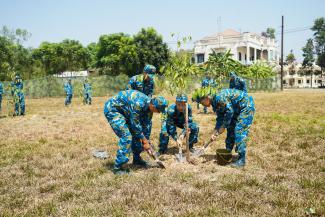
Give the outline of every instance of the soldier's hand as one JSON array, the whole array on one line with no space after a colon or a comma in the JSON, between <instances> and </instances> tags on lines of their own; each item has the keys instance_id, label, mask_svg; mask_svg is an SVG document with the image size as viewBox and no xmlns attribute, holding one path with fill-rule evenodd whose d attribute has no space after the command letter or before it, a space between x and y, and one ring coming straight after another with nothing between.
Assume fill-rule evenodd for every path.
<instances>
[{"instance_id":1,"label":"soldier's hand","mask_svg":"<svg viewBox=\"0 0 325 217\"><path fill-rule=\"evenodd\" d=\"M216 140L217 136L216 134L212 134L211 136L211 140L214 141Z\"/></svg>"},{"instance_id":2,"label":"soldier's hand","mask_svg":"<svg viewBox=\"0 0 325 217\"><path fill-rule=\"evenodd\" d=\"M183 135L182 133L177 140L182 141L185 137L184 133Z\"/></svg>"},{"instance_id":3,"label":"soldier's hand","mask_svg":"<svg viewBox=\"0 0 325 217\"><path fill-rule=\"evenodd\" d=\"M179 140L178 138L176 142L178 146L182 146L182 141L179 137Z\"/></svg>"},{"instance_id":4,"label":"soldier's hand","mask_svg":"<svg viewBox=\"0 0 325 217\"><path fill-rule=\"evenodd\" d=\"M142 139L142 145L144 150L146 151L150 149L150 145L148 140L146 139Z\"/></svg>"},{"instance_id":5,"label":"soldier's hand","mask_svg":"<svg viewBox=\"0 0 325 217\"><path fill-rule=\"evenodd\" d=\"M218 134L222 134L225 130L226 129L222 127L218 130Z\"/></svg>"}]
</instances>

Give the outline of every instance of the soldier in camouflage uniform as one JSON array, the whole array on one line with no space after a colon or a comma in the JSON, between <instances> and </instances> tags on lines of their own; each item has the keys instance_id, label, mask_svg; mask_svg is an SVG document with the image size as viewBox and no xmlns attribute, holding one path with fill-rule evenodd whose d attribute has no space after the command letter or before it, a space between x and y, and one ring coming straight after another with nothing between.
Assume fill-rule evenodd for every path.
<instances>
[{"instance_id":1,"label":"soldier in camouflage uniform","mask_svg":"<svg viewBox=\"0 0 325 217\"><path fill-rule=\"evenodd\" d=\"M165 154L167 151L169 139L170 135L179 145L186 134L185 129L185 114L186 104L188 100L187 96L184 94L179 94L176 98L176 104L172 104L172 105L168 107L165 118L163 122L160 137L159 154ZM198 140L199 126L194 122L192 118L192 109L190 105L188 105L188 123L190 132L189 141L190 150L193 151L193 146ZM177 134L177 127L183 129L179 137Z\"/></svg>"},{"instance_id":2,"label":"soldier in camouflage uniform","mask_svg":"<svg viewBox=\"0 0 325 217\"><path fill-rule=\"evenodd\" d=\"M65 107L66 106L67 106L71 104L73 93L73 88L71 83L71 79L69 79L67 83L64 84L64 90L66 93Z\"/></svg>"},{"instance_id":3,"label":"soldier in camouflage uniform","mask_svg":"<svg viewBox=\"0 0 325 217\"><path fill-rule=\"evenodd\" d=\"M230 83L229 88L232 89L237 89L242 91L247 92L247 90L246 83L244 79L238 76L237 76L235 72L230 72Z\"/></svg>"},{"instance_id":4,"label":"soldier in camouflage uniform","mask_svg":"<svg viewBox=\"0 0 325 217\"><path fill-rule=\"evenodd\" d=\"M84 85L83 84L84 88L84 103L87 104L91 105L92 99L92 95L91 97L92 91L92 87L90 83L89 83L87 79L86 78Z\"/></svg>"},{"instance_id":5,"label":"soldier in camouflage uniform","mask_svg":"<svg viewBox=\"0 0 325 217\"><path fill-rule=\"evenodd\" d=\"M215 131L211 138L213 140L215 140L217 135L223 133L225 128L227 129L226 148L227 150L232 151L234 145L236 146L235 150L238 154L238 160L231 166L238 167L244 167L246 160L246 143L248 139L249 129L252 124L255 111L255 108L253 98L246 93L246 92L235 89L227 89L221 90L218 94L212 88L197 89L193 95L193 99L208 107L212 105L214 113L217 113L217 118L216 122Z\"/></svg>"},{"instance_id":6,"label":"soldier in camouflage uniform","mask_svg":"<svg viewBox=\"0 0 325 217\"><path fill-rule=\"evenodd\" d=\"M15 111L14 116L26 115L25 114L25 98L23 90L23 82L19 75L15 76L15 80L11 83L11 93L14 99L15 107Z\"/></svg>"},{"instance_id":7,"label":"soldier in camouflage uniform","mask_svg":"<svg viewBox=\"0 0 325 217\"><path fill-rule=\"evenodd\" d=\"M154 76L156 72L156 68L154 66L150 65L146 65L143 70L143 74L136 75L131 78L126 88L126 90L137 90L141 92L150 97L152 97L154 90Z\"/></svg>"},{"instance_id":8,"label":"soldier in camouflage uniform","mask_svg":"<svg viewBox=\"0 0 325 217\"><path fill-rule=\"evenodd\" d=\"M104 110L104 114L115 133L120 139L118 144L119 148L117 152L114 169L114 174L124 174L130 172L126 167L125 169L126 164L129 160L131 149L133 153L133 164L147 167L147 162L143 160L140 155L143 150L147 150L150 148L149 144L149 140L151 132L151 121L153 113L159 113L165 110L168 105L168 101L164 98L160 96L152 99L140 92L135 90L120 91L115 97L110 99L105 103Z\"/></svg>"},{"instance_id":9,"label":"soldier in camouflage uniform","mask_svg":"<svg viewBox=\"0 0 325 217\"><path fill-rule=\"evenodd\" d=\"M202 81L201 87L203 88L208 87L216 87L217 85L217 84L214 79L213 79L209 76L207 75ZM207 107L204 107L204 112L206 115L207 111ZM199 103L197 103L197 109L199 109Z\"/></svg>"}]
</instances>

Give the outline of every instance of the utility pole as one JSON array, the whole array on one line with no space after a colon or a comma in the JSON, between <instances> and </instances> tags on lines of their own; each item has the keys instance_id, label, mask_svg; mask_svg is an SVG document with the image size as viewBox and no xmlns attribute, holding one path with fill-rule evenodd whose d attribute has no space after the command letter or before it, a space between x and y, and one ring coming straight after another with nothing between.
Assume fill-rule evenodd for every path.
<instances>
[{"instance_id":1,"label":"utility pole","mask_svg":"<svg viewBox=\"0 0 325 217\"><path fill-rule=\"evenodd\" d=\"M283 42L284 26L284 16L282 16L282 20L281 31L281 64L280 62L281 66L281 91L283 91Z\"/></svg>"}]
</instances>

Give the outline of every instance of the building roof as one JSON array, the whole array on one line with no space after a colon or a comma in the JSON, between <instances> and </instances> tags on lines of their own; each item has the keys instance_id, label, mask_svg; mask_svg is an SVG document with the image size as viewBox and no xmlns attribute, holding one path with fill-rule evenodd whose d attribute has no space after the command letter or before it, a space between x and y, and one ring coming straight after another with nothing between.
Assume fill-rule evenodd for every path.
<instances>
[{"instance_id":1,"label":"building roof","mask_svg":"<svg viewBox=\"0 0 325 217\"><path fill-rule=\"evenodd\" d=\"M210 35L203 38L202 40L205 40L218 37L218 36L229 37L237 37L241 35L241 33L235 30L231 29L226 29L226 30L220 33L215 33Z\"/></svg>"}]
</instances>

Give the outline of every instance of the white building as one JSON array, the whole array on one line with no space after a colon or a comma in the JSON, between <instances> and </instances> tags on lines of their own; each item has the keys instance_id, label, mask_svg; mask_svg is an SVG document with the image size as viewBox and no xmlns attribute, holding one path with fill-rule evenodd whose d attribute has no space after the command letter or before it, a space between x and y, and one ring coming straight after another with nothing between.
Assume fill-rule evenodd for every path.
<instances>
[{"instance_id":1,"label":"white building","mask_svg":"<svg viewBox=\"0 0 325 217\"><path fill-rule=\"evenodd\" d=\"M295 63L295 64L285 66L284 68L283 81L284 88L315 88L320 86L325 83L325 78L320 75L321 68L319 66L315 65L309 70L313 73L309 73L309 75L305 75L304 70L301 64L299 64ZM314 75L317 73L319 75Z\"/></svg>"},{"instance_id":2,"label":"white building","mask_svg":"<svg viewBox=\"0 0 325 217\"><path fill-rule=\"evenodd\" d=\"M278 64L279 60L278 47L277 42L273 39L265 37L255 33L245 32L241 33L231 29L228 29L223 32L214 34L203 38L199 40L194 43L194 57L196 63L202 63L208 60L209 56L213 50L217 53L223 53L229 50L233 54L233 58L246 65L250 64L258 60L261 60L276 64Z\"/></svg>"}]
</instances>

